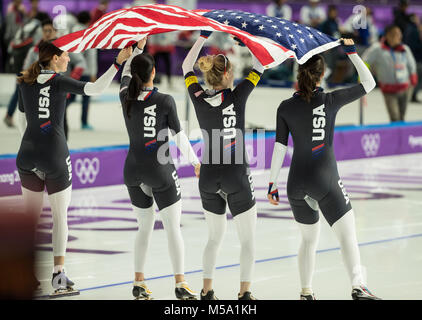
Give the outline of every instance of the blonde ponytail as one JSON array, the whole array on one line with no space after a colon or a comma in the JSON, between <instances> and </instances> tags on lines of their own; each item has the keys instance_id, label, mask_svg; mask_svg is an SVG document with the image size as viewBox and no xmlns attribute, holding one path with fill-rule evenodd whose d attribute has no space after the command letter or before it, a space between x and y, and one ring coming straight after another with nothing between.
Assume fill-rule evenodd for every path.
<instances>
[{"instance_id":1,"label":"blonde ponytail","mask_svg":"<svg viewBox=\"0 0 422 320\"><path fill-rule=\"evenodd\" d=\"M226 72L230 71L232 67L230 62L224 55L220 54L221 55L212 56L210 55L204 56L198 59L197 64L204 77L206 83L211 86L220 86L223 80L223 76Z\"/></svg>"}]
</instances>

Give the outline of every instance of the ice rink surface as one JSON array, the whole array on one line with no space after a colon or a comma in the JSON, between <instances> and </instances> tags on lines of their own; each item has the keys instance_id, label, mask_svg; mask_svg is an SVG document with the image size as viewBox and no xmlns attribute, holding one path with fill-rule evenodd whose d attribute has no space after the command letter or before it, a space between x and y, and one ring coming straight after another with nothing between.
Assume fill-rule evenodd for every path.
<instances>
[{"instance_id":1,"label":"ice rink surface","mask_svg":"<svg viewBox=\"0 0 422 320\"><path fill-rule=\"evenodd\" d=\"M339 173L348 192L356 215L356 224L362 264L365 268L369 290L384 299L422 299L422 209L422 153L338 162ZM124 185L74 190L69 214L69 239L66 260L66 271L82 294L65 299L132 299L131 286L133 279L133 248L137 225L125 186ZM300 240L299 230L294 221L284 191L289 168L282 168L278 185L283 200L278 207L270 205L266 199L269 171L252 171L258 207L256 262L252 290L257 299L298 299L300 290L297 256ZM95 131L81 131L80 126L80 99L68 108L68 118L70 129L69 149L127 144L129 143L117 95L119 88L115 82L102 96L93 98L88 118ZM183 200L182 231L185 242L185 263L186 277L192 288L199 292L202 285L202 254L207 238L207 227L203 216L196 178L181 178ZM335 235L321 215L322 224L313 285L317 299L351 299L351 289ZM147 258L146 269L147 283L155 299L174 299L174 283L167 246L167 239L158 214ZM239 244L235 228L228 213L229 222L226 235L218 259L214 290L219 299L237 299L239 280ZM276 109L281 101L290 97L294 90L257 87L248 101L246 115L247 127L274 129ZM52 221L48 198L45 194L45 203L38 230L37 276L41 282L42 289L41 296L49 294L51 290L50 280L52 269L51 233ZM381 93L376 90L368 95L364 113L365 124L389 123ZM0 154L14 154L19 150L20 138L17 129L10 129L0 122ZM159 91L172 94L176 100L180 120L186 119L186 93L182 79L174 79L174 88L167 88L165 80ZM355 101L341 110L337 118L337 125L359 125L359 102ZM409 104L406 121L422 121L422 104ZM197 122L191 105L189 111L190 139L198 138ZM20 196L0 198L2 204L15 205ZM1 107L2 118L7 110Z\"/></svg>"},{"instance_id":2,"label":"ice rink surface","mask_svg":"<svg viewBox=\"0 0 422 320\"><path fill-rule=\"evenodd\" d=\"M356 217L357 236L360 245L361 257L369 289L384 299L422 299L422 280L420 273L422 266L422 200L420 195L422 190L422 153L415 154L345 161L339 163L339 173L350 196ZM133 278L133 248L137 224L131 208L126 187L114 186L74 190L69 215L69 239L66 260L66 271L82 293L78 296L61 299L132 299L131 290ZM298 299L300 290L297 256L300 240L299 230L293 219L285 194L285 184L289 168L283 168L280 175L279 188L281 195L281 204L277 207L270 205L266 199L269 171L253 171L253 175L258 209L256 260L252 291L258 299ZM185 243L185 263L186 277L192 288L199 292L202 284L202 254L207 238L207 227L203 216L196 177L180 179L182 187L182 232ZM323 216L313 286L317 299L351 299L351 289L336 238ZM165 234L158 214L147 257L146 270L147 283L155 299L174 300L174 284ZM218 269L215 274L215 292L219 299L236 299L239 285L239 243L231 215L227 214L229 220L226 235L217 262ZM41 296L49 294L51 290L50 280L52 268L51 235L52 220L47 195L38 230L39 241L36 266L42 289ZM5 197L0 199L5 204L16 203L17 197Z\"/></svg>"}]
</instances>

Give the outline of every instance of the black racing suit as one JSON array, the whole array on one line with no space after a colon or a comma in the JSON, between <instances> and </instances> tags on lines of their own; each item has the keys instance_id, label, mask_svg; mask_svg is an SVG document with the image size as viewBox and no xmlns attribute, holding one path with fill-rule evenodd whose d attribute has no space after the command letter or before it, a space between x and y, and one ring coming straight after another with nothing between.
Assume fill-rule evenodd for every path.
<instances>
[{"instance_id":1,"label":"black racing suit","mask_svg":"<svg viewBox=\"0 0 422 320\"><path fill-rule=\"evenodd\" d=\"M302 98L299 93L295 93L293 97L282 102L277 111L277 118L276 141L287 146L289 131L293 137L294 150L287 183L287 193L296 221L306 224L316 223L319 219L317 210L316 201L329 224L332 225L351 209L350 200L339 177L333 146L334 128L336 115L341 107L364 96L366 92L363 86L359 84L349 88L339 90L329 93L325 93L319 87L315 92L309 103Z\"/></svg>"},{"instance_id":2,"label":"black racing suit","mask_svg":"<svg viewBox=\"0 0 422 320\"><path fill-rule=\"evenodd\" d=\"M69 152L64 131L64 116L67 93L84 94L84 87L86 83L43 69L35 84L20 83L18 87L19 101L19 110L25 113L27 125L16 160L16 164L18 169L23 187L32 191L39 192L43 191L45 185L49 195L63 190L71 185L72 171Z\"/></svg>"},{"instance_id":3,"label":"black racing suit","mask_svg":"<svg viewBox=\"0 0 422 320\"><path fill-rule=\"evenodd\" d=\"M226 201L233 216L248 210L255 205L255 198L253 192L253 186L244 142L245 120L245 108L247 99L259 80L261 73L253 69L245 80L239 83L234 90L226 89L219 91L209 90L205 91L198 82L194 72L188 72L184 77L189 94L194 106L198 121L203 133L204 143L204 151L199 182L199 187L203 208L208 211L218 214L225 214Z\"/></svg>"},{"instance_id":4,"label":"black racing suit","mask_svg":"<svg viewBox=\"0 0 422 320\"><path fill-rule=\"evenodd\" d=\"M168 128L176 134L181 131L175 102L172 96L158 92L156 88L144 88L136 101L131 101L130 114L126 106L127 90L131 77L123 76L121 86L120 97L123 108L123 113L130 142L129 150L124 167L124 181L128 189L132 204L140 208L147 208L152 206L154 198L160 211L181 199L181 192L177 174L172 158L169 153Z\"/></svg>"}]
</instances>

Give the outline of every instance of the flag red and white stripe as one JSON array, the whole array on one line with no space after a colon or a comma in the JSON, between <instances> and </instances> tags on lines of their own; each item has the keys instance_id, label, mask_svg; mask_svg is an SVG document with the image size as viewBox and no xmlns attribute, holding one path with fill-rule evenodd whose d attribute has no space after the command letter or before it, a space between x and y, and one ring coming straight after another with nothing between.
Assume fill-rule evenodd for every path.
<instances>
[{"instance_id":1,"label":"flag red and white stripe","mask_svg":"<svg viewBox=\"0 0 422 320\"><path fill-rule=\"evenodd\" d=\"M279 44L261 37L254 36L235 27L201 16L208 10L199 10L191 11L176 6L152 4L116 10L104 15L92 25L86 29L65 35L54 41L55 45L64 51L75 52L81 52L91 48L104 49L123 48L136 42L148 35L174 31L193 30L201 30L225 32L234 35L244 43L264 66L268 68L273 67L293 56L293 52Z\"/></svg>"}]
</instances>

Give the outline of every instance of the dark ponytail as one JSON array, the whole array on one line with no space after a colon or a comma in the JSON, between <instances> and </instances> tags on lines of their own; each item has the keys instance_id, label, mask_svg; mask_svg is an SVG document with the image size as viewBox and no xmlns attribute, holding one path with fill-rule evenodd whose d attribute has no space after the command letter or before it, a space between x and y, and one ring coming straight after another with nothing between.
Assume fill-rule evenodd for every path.
<instances>
[{"instance_id":1,"label":"dark ponytail","mask_svg":"<svg viewBox=\"0 0 422 320\"><path fill-rule=\"evenodd\" d=\"M302 65L299 66L297 79L298 81L299 92L300 96L304 98L309 103L313 95L313 92L316 88L316 83L320 82L321 78L324 73L325 69L325 63L324 58L320 55L315 55Z\"/></svg>"},{"instance_id":2,"label":"dark ponytail","mask_svg":"<svg viewBox=\"0 0 422 320\"><path fill-rule=\"evenodd\" d=\"M154 58L150 54L144 53L146 54L140 54L133 58L131 65L131 73L132 77L129 84L128 89L128 93L126 97L125 104L126 112L128 117L130 118L130 112L132 101L137 100L143 86L150 80L152 71L155 65Z\"/></svg>"},{"instance_id":3,"label":"dark ponytail","mask_svg":"<svg viewBox=\"0 0 422 320\"><path fill-rule=\"evenodd\" d=\"M51 41L41 41L38 47L39 49L39 57L38 61L34 62L27 70L23 71L21 76L18 76L17 80L20 83L24 82L29 84L33 84L36 80L41 71L42 68L47 68L49 65L51 60L53 59L54 55L60 56L64 51L60 49L51 43Z\"/></svg>"}]
</instances>

